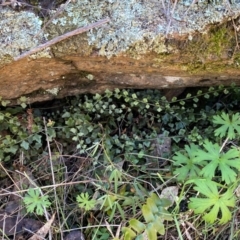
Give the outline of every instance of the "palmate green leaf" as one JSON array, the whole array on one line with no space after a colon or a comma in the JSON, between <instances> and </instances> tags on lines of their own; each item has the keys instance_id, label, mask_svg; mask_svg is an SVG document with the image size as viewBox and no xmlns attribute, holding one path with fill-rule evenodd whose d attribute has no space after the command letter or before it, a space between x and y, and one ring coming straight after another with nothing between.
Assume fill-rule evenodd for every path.
<instances>
[{"instance_id":1,"label":"palmate green leaf","mask_svg":"<svg viewBox=\"0 0 240 240\"><path fill-rule=\"evenodd\" d=\"M197 151L199 148L194 144L190 144L190 146L185 146L185 153L177 152L175 156L173 158L174 162L173 163L174 166L177 166L176 170L173 173L177 175L177 179L181 181L183 181L187 179L188 178L192 179L199 176L200 171L202 166L206 165L206 162L203 161L202 160L200 164L196 159L196 155Z\"/></svg>"},{"instance_id":2,"label":"palmate green leaf","mask_svg":"<svg viewBox=\"0 0 240 240\"><path fill-rule=\"evenodd\" d=\"M222 116L214 116L213 119L213 123L217 124L222 125L222 126L218 128L213 132L215 132L215 136L226 137L228 137L230 140L235 138L236 137L236 133L239 134L240 134L240 114L238 113L232 115L231 117L227 114L223 112L221 115Z\"/></svg>"},{"instance_id":3,"label":"palmate green leaf","mask_svg":"<svg viewBox=\"0 0 240 240\"><path fill-rule=\"evenodd\" d=\"M214 144L207 140L205 140L203 146L206 150L200 150L202 149L197 150L196 156L196 160L200 163L203 161L208 161L209 163L201 169L200 175L205 176L203 177L212 179L215 175L215 173L216 169L220 170L222 179L224 181L228 184L235 181L236 179L237 174L235 170L240 170L240 163L239 154L237 149L231 149L227 152L226 153L222 152L220 152L221 147L217 144Z\"/></svg>"},{"instance_id":4,"label":"palmate green leaf","mask_svg":"<svg viewBox=\"0 0 240 240\"><path fill-rule=\"evenodd\" d=\"M48 208L51 204L48 199L48 195L42 196L41 197L40 190L36 189L34 189L30 188L27 193L25 197L23 199L24 204L26 205L27 211L27 212L31 213L36 212L36 214L41 215L43 215L44 211L44 208Z\"/></svg>"},{"instance_id":5,"label":"palmate green leaf","mask_svg":"<svg viewBox=\"0 0 240 240\"><path fill-rule=\"evenodd\" d=\"M195 210L193 211L197 214L204 214L203 218L207 222L212 223L219 219L218 218L219 214L221 214L221 218L219 222L221 224L223 224L231 220L232 215L229 209L229 207L234 207L235 205L235 198L232 189L228 189L225 193L221 194L219 192L217 185L217 183L210 180L207 180L203 179L201 180L195 181L196 187L194 187L194 189L204 196L207 196L204 198L190 198L189 208Z\"/></svg>"},{"instance_id":6,"label":"palmate green leaf","mask_svg":"<svg viewBox=\"0 0 240 240\"><path fill-rule=\"evenodd\" d=\"M95 204L96 204L96 200L94 199L90 199L89 195L86 191L86 193L80 193L82 194L78 195L76 201L77 199L78 205L79 207L85 209L87 211L88 211L94 208Z\"/></svg>"}]
</instances>

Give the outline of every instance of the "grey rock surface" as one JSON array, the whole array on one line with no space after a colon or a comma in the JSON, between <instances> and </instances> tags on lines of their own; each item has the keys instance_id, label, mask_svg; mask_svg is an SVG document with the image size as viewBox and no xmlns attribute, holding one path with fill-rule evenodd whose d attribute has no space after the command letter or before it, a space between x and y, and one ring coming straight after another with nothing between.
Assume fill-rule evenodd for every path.
<instances>
[{"instance_id":1,"label":"grey rock surface","mask_svg":"<svg viewBox=\"0 0 240 240\"><path fill-rule=\"evenodd\" d=\"M0 61L4 58L11 57L15 57L19 55L27 49L33 48L39 44L43 38L43 34L38 37L33 37L41 30L42 24L42 20L32 12L26 12L24 11L18 12L8 7L0 8L0 41L1 45L0 50Z\"/></svg>"}]
</instances>

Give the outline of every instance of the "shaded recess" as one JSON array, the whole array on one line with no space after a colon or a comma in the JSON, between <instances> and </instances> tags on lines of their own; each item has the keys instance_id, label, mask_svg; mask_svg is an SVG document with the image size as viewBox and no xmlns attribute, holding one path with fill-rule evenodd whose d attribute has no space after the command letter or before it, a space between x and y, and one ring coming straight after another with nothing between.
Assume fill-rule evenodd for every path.
<instances>
[{"instance_id":1,"label":"shaded recess","mask_svg":"<svg viewBox=\"0 0 240 240\"><path fill-rule=\"evenodd\" d=\"M67 1L65 0L29 0L20 0L17 2L20 2L22 6L22 8L26 9L30 9L34 11L36 13L41 17L43 17L49 14L49 10L53 10L57 9L60 5L65 3Z\"/></svg>"}]
</instances>

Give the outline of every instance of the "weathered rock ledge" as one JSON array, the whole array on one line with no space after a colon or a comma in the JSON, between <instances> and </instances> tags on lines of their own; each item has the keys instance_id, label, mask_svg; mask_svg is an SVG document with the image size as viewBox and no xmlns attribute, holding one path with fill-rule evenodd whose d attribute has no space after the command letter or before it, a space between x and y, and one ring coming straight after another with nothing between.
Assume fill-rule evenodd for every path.
<instances>
[{"instance_id":1,"label":"weathered rock ledge","mask_svg":"<svg viewBox=\"0 0 240 240\"><path fill-rule=\"evenodd\" d=\"M23 11L17 12L7 7L0 7L0 40L1 44L0 53L0 96L4 99L13 100L22 96L28 96L30 102L47 100L76 94L89 92L93 93L116 88L179 88L195 86L212 86L221 84L226 85L233 83L240 85L240 53L238 47L240 20L240 5L239 1L226 5L226 1L217 5L202 3L192 5L182 1L177 4L172 13L167 10L170 5L165 7L155 0L141 2L132 0L122 1L97 1L90 2L81 0L67 5L62 13L55 18L46 29L40 18L31 12ZM48 40L77 28L104 18L109 16L110 22L98 28L81 35L72 37L52 46L47 49L22 60L14 61L14 58ZM53 16L56 11L52 11Z\"/></svg>"}]
</instances>

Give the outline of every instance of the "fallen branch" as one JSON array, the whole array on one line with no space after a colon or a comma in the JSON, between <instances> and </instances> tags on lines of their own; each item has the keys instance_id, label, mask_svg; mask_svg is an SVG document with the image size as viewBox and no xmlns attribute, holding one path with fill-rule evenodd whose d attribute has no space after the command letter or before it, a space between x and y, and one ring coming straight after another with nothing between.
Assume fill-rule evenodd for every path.
<instances>
[{"instance_id":1,"label":"fallen branch","mask_svg":"<svg viewBox=\"0 0 240 240\"><path fill-rule=\"evenodd\" d=\"M14 58L15 61L17 61L26 57L30 55L40 51L48 47L66 39L70 37L74 36L92 29L102 25L110 21L110 19L108 18L106 18L92 24L90 24L84 27L82 27L67 33L60 36L56 37L49 41L34 48L24 53L19 56Z\"/></svg>"}]
</instances>

